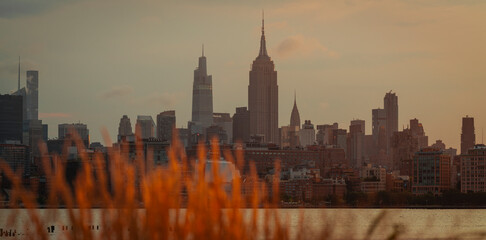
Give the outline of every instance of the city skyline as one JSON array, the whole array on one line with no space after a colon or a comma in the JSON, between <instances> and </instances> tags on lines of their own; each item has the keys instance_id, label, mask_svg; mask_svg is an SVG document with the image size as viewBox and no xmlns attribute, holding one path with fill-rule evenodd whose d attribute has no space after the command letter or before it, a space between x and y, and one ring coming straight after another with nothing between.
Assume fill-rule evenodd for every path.
<instances>
[{"instance_id":1,"label":"city skyline","mask_svg":"<svg viewBox=\"0 0 486 240\"><path fill-rule=\"evenodd\" d=\"M371 133L371 109L381 106L384 93L393 90L400 99L399 130L415 117L422 122L431 143L440 138L447 146L460 149L461 118L467 115L475 118L477 143L481 143L481 134L486 116L480 109L483 98L479 92L484 86L485 72L478 67L484 60L485 46L473 44L484 40L485 34L478 14L486 5L468 1L464 4L440 3L414 6L420 9L418 22L406 22L397 27L367 25L377 20L368 16L372 10L355 1L351 7L371 21L359 26L368 27L376 31L388 27L404 36L432 28L448 16L457 21L449 39L440 39L450 44L449 55L440 43L435 49L425 40L416 50L417 44L407 44L384 33L373 36L363 35L369 46L374 46L370 42L384 37L385 52L373 54L353 47L357 41L338 41L354 29L343 28L341 34L336 29L347 21L354 23L363 16L344 9L336 19L324 19L323 30L317 30L318 24L300 24L310 20L300 12L304 6L315 6L322 11L322 6L314 2L305 2L290 15L282 14L294 4L287 2L276 8L266 7L268 47L279 72L279 126L286 126L292 109L294 88L299 92L299 108L302 121L309 120L316 124L331 124L337 121L341 127L348 126L350 121L358 118L366 121L367 134ZM20 16L0 15L0 29L7 33L4 42L12 49L5 49L0 64L5 71L0 71L0 93L4 94L17 89L17 59L20 54L23 60L21 81L26 70L39 70L39 118L53 127L61 123L83 122L90 128L94 141L101 141L99 127L106 126L115 140L119 121L124 114L133 119L138 115L150 115L154 117L161 112L175 108L178 120L177 127L185 125L190 118L191 74L200 51L200 43L204 42L209 63L208 70L214 77L214 112L234 113L236 107L247 106L247 92L238 90L248 84L248 65L253 59L258 47L260 13L263 6L232 6L223 4L222 8L239 9L234 16L217 15L208 20L211 24L197 24L217 26L217 30L205 26L194 34L210 31L200 39L196 37L176 45L166 45L178 49L176 55L159 42L160 48L149 48L162 38L158 35L150 35L146 49L133 49L110 56L128 44L122 40L108 50L97 53L89 51L94 62L87 62L86 54L80 52L84 44L94 44L95 49L104 46L111 46L107 41L114 38L101 33L101 44L96 44L89 34L80 34L80 41L67 37L60 43L34 29L27 35L37 33L40 39L18 41L21 37L16 26L27 31L39 24L59 37L60 32L46 25L79 8L98 4L82 0L73 5L67 4L38 13ZM185 16L176 17L169 14L174 29L165 29L169 35L180 29L180 34L170 39L187 38L194 20L190 18L185 22L177 22ZM165 22L136 15L129 17L147 21L140 33L153 33L159 26L167 26ZM391 8L389 19L401 20L403 12L397 8L383 3L382 8ZM428 18L421 15L428 10L439 10L448 9L451 13ZM460 31L478 34L464 40L456 39L462 26L470 26ZM189 7L188 13L202 7L204 16L215 10L197 5ZM70 29L90 33L84 23ZM228 26L244 20L245 24L236 31ZM409 11L413 4L393 1ZM116 34L123 36L118 24L112 23ZM428 36L437 40L443 33L432 32ZM182 7L172 2L171 7L182 12ZM446 59L445 63L431 60L437 58ZM95 11L98 20L108 20L101 16ZM220 37L224 34L231 36L229 40ZM336 3L330 9L343 7ZM119 8L128 11L126 3ZM50 137L57 136L56 132L51 130ZM109 27L109 22L103 22L102 27ZM466 12L469 18L460 20ZM376 45L374 51L384 50ZM155 54L165 55L154 59ZM106 15L117 13L109 10ZM431 19L438 22L424 23ZM100 9L108 8L101 3ZM217 19L226 19L226 24ZM140 44L144 38L137 38ZM51 48L53 53L45 54ZM343 50L347 45L351 50ZM304 47L314 47L311 51ZM66 52L62 58L60 52Z\"/></svg>"}]
</instances>

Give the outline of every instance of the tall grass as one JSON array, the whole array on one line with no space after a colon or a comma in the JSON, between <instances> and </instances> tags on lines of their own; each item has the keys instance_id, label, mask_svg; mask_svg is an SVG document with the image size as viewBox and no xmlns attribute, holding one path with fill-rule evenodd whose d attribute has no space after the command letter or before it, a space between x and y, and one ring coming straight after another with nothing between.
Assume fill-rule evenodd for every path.
<instances>
[{"instance_id":1,"label":"tall grass","mask_svg":"<svg viewBox=\"0 0 486 240\"><path fill-rule=\"evenodd\" d=\"M152 155L144 156L143 146L139 141L136 145L136 158L131 160L124 149L109 149L107 160L102 153L95 153L94 157L89 157L85 151L85 145L73 131L73 140L78 148L82 166L72 186L66 181L65 170L65 160L60 156L49 157L45 144L40 144L43 155L42 165L48 184L47 208L65 207L69 221L63 229L56 228L57 238L62 239L263 239L291 239L287 222L278 213L279 193L278 181L274 181L271 186L257 180L255 166L250 166L251 172L247 179L254 179L244 187L252 189L248 194L242 195L242 180L233 172L234 179L231 183L231 191L224 191L224 183L218 171L218 165L214 163L212 181L205 181L205 166L206 158L217 163L222 157L217 141L212 141L210 152L202 145L198 146L197 161L187 158L183 147L176 136L168 150L169 166L153 166ZM46 222L58 218L59 211L49 211L49 214L42 214L36 201L36 191L23 186L19 172L15 173L3 162L0 169L11 180L13 189L9 206L14 209L22 207L27 210L28 219L23 222L27 239L53 239L47 228ZM313 237L320 239L330 238L332 231L330 223L323 222L322 232L315 236L305 230L303 211L301 213L299 224L295 238L302 239ZM233 155L228 149L222 152L224 159L235 164L238 169L242 169L244 162L242 149ZM94 227L93 208L101 208L99 219L100 227ZM369 239L379 222L383 218L381 214L364 238ZM19 220L18 210L13 210L8 222L14 223ZM105 129L103 134L106 145L113 145ZM395 238L398 233L397 229L391 237ZM277 173L275 179L279 179L277 162ZM273 196L267 196L270 191ZM110 161L107 166L105 160Z\"/></svg>"}]
</instances>

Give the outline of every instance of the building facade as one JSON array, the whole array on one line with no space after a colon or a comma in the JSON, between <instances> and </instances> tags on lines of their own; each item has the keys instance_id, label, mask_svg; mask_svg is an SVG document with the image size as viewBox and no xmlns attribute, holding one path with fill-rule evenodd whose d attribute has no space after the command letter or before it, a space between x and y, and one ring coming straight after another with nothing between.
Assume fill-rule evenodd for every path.
<instances>
[{"instance_id":1,"label":"building facade","mask_svg":"<svg viewBox=\"0 0 486 240\"><path fill-rule=\"evenodd\" d=\"M384 109L386 116L386 128L385 130L386 134L387 148L385 152L390 153L391 148L390 143L391 138L395 132L399 131L398 130L398 98L396 94L397 93L387 92L384 98Z\"/></svg>"},{"instance_id":2,"label":"building facade","mask_svg":"<svg viewBox=\"0 0 486 240\"><path fill-rule=\"evenodd\" d=\"M7 95L0 95L0 143L5 143L9 141L19 144L23 142L23 96Z\"/></svg>"},{"instance_id":3,"label":"building facade","mask_svg":"<svg viewBox=\"0 0 486 240\"><path fill-rule=\"evenodd\" d=\"M226 133L227 138L226 143L232 143L233 139L233 121L229 113L213 113L213 124L222 128Z\"/></svg>"},{"instance_id":4,"label":"building facade","mask_svg":"<svg viewBox=\"0 0 486 240\"><path fill-rule=\"evenodd\" d=\"M205 129L213 124L213 106L212 83L212 76L207 74L207 69L206 58L204 55L204 48L203 48L201 57L199 57L198 67L194 71L193 93L192 98L192 120L191 129L192 133L200 133L205 134Z\"/></svg>"},{"instance_id":5,"label":"building facade","mask_svg":"<svg viewBox=\"0 0 486 240\"><path fill-rule=\"evenodd\" d=\"M237 107L236 110L235 114L233 116L233 142L248 142L250 139L250 121L249 112L246 107Z\"/></svg>"},{"instance_id":6,"label":"building facade","mask_svg":"<svg viewBox=\"0 0 486 240\"><path fill-rule=\"evenodd\" d=\"M132 127L130 119L127 115L123 115L123 116L120 120L118 131L118 141L119 141L124 137L128 136L133 135Z\"/></svg>"},{"instance_id":7,"label":"building facade","mask_svg":"<svg viewBox=\"0 0 486 240\"><path fill-rule=\"evenodd\" d=\"M462 119L462 123L461 144L461 154L465 154L468 153L468 150L474 147L475 143L475 137L474 118L472 117L467 116Z\"/></svg>"},{"instance_id":8,"label":"building facade","mask_svg":"<svg viewBox=\"0 0 486 240\"><path fill-rule=\"evenodd\" d=\"M304 147L311 145L315 145L316 141L316 133L313 125L310 120L305 120L303 125L302 123L302 128L298 131L299 137L300 145Z\"/></svg>"},{"instance_id":9,"label":"building facade","mask_svg":"<svg viewBox=\"0 0 486 240\"><path fill-rule=\"evenodd\" d=\"M70 134L71 129L77 133L80 138L84 141L86 140L89 141L89 129L88 129L86 124L78 123L69 124L65 123L66 124L59 124L58 127L58 139L62 140L63 139L67 138Z\"/></svg>"},{"instance_id":10,"label":"building facade","mask_svg":"<svg viewBox=\"0 0 486 240\"><path fill-rule=\"evenodd\" d=\"M264 142L278 144L279 140L278 113L278 94L277 73L273 62L267 53L265 36L264 33L264 23L262 19L262 31L259 54L253 62L249 75L248 98L248 107L250 115L250 136L257 136L263 139Z\"/></svg>"},{"instance_id":11,"label":"building facade","mask_svg":"<svg viewBox=\"0 0 486 240\"><path fill-rule=\"evenodd\" d=\"M486 192L486 146L482 144L479 144L468 150L468 152L461 155L460 158L460 170L461 188L461 192L465 193L472 192Z\"/></svg>"},{"instance_id":12,"label":"building facade","mask_svg":"<svg viewBox=\"0 0 486 240\"><path fill-rule=\"evenodd\" d=\"M451 166L451 161L450 156L443 154L443 152L437 149L431 148L424 148L415 153L412 163L412 168L411 183L412 193L417 195L430 193L435 195L439 195L445 190L450 189L451 185L451 174L450 170Z\"/></svg>"},{"instance_id":13,"label":"building facade","mask_svg":"<svg viewBox=\"0 0 486 240\"><path fill-rule=\"evenodd\" d=\"M137 117L136 128L136 132L135 130L136 135L142 139L154 138L155 137L155 133L156 127L155 123L153 120L152 116L148 116L138 115Z\"/></svg>"},{"instance_id":14,"label":"building facade","mask_svg":"<svg viewBox=\"0 0 486 240\"><path fill-rule=\"evenodd\" d=\"M157 115L157 138L158 138L163 141L167 141L171 142L172 140L172 134L176 126L176 117L174 109L169 111L164 111Z\"/></svg>"}]
</instances>

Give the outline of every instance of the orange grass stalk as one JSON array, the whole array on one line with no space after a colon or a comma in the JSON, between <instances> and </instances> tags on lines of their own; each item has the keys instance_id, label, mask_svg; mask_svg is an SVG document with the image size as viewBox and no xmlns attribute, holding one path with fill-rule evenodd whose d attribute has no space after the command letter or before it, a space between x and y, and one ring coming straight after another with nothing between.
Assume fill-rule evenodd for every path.
<instances>
[{"instance_id":1,"label":"orange grass stalk","mask_svg":"<svg viewBox=\"0 0 486 240\"><path fill-rule=\"evenodd\" d=\"M49 191L47 208L66 208L69 223L65 223L67 231L59 231L56 238L63 239L256 239L264 237L270 239L288 239L287 229L280 221L275 209L278 205L278 180L273 183L273 195L270 203L265 193L266 186L257 181L255 166L251 164L252 191L248 199L241 194L242 183L236 172L232 172L231 193L224 190L224 183L217 164L221 156L217 139L212 140L209 160L216 164L212 164L212 181L205 181L207 150L201 143L198 147L198 161L188 160L175 132L173 143L168 149L169 164L165 167L155 167L151 164L153 155L144 156L142 142L137 140L135 160L129 158L127 149L111 149L108 153L109 169L105 169L105 160L101 153L95 153L92 159L88 157L83 143L75 131L71 131L72 139L66 140L65 146L70 145L69 141L73 141L78 150L82 166L71 188L65 178L66 159L56 155L49 157L45 144L41 144L43 170L48 180ZM57 211L51 211L46 215L40 214L35 198L36 193L23 187L20 180L20 173L13 173L6 164L2 162L0 170L13 182L13 192L10 202L10 207L17 208L22 204L28 211L27 225L34 228L34 232L27 232L27 239L48 239L52 238L46 229L48 222L59 218ZM222 152L226 160L236 165L236 169L242 169L244 163L242 150L237 150L234 156L228 149ZM93 207L100 208L100 228L94 231ZM263 222L259 222L258 210L260 203L265 206ZM106 145L112 145L106 130L102 131ZM252 208L250 217L245 216L243 212L248 205Z\"/></svg>"}]
</instances>

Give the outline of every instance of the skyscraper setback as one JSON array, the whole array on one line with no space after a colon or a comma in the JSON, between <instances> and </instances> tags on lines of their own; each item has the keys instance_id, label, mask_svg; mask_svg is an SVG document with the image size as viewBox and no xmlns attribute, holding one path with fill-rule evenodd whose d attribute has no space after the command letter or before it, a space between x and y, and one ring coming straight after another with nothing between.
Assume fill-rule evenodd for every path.
<instances>
[{"instance_id":1,"label":"skyscraper setback","mask_svg":"<svg viewBox=\"0 0 486 240\"><path fill-rule=\"evenodd\" d=\"M192 120L191 129L193 133L200 133L205 134L205 129L213 124L213 107L212 84L212 76L207 74L206 58L204 55L204 45L202 51L202 55L199 59L198 66L194 71L193 93L192 104Z\"/></svg>"},{"instance_id":2,"label":"skyscraper setback","mask_svg":"<svg viewBox=\"0 0 486 240\"><path fill-rule=\"evenodd\" d=\"M265 142L278 143L279 141L278 114L278 96L277 73L273 62L267 53L265 36L264 31L264 21L262 18L262 33L260 43L260 49L259 54L253 62L249 75L248 98L248 105L250 117L250 135L263 137Z\"/></svg>"}]
</instances>

